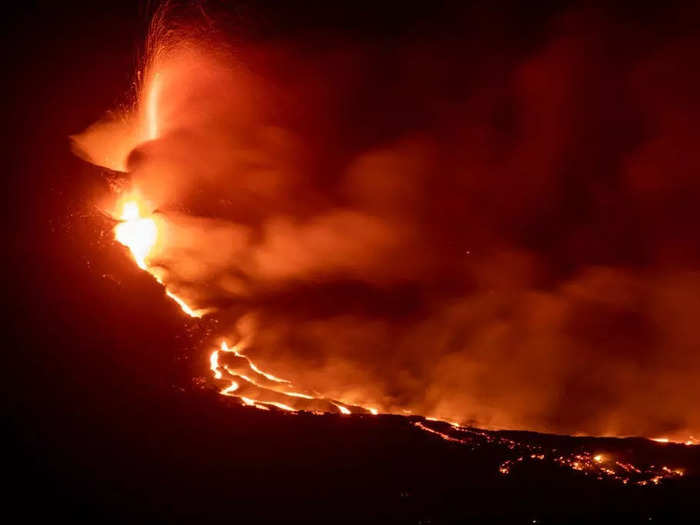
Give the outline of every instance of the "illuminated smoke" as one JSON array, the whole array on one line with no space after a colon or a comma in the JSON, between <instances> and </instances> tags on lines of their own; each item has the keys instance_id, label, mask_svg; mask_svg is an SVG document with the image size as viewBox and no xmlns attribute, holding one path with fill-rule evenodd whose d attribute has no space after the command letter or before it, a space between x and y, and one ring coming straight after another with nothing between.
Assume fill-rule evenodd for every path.
<instances>
[{"instance_id":1,"label":"illuminated smoke","mask_svg":"<svg viewBox=\"0 0 700 525\"><path fill-rule=\"evenodd\" d=\"M571 13L550 21L550 35L528 51L483 33L457 41L360 42L314 34L324 45L306 46L296 38L244 38L222 13L204 9L168 8L156 15L134 107L75 136L76 151L96 164L129 173L129 185L104 207L118 222L116 237L189 315L216 315L222 328L213 344L231 343L212 354L212 371L223 393L262 408L411 413L491 427L594 434L665 436L682 441L700 432L699 395L694 380L700 368L700 331L695 320L700 307L699 252L693 218L700 193L695 155L698 75L688 69L688 42L658 37L641 46L635 34L645 29L610 27L599 13Z\"/></svg>"}]
</instances>

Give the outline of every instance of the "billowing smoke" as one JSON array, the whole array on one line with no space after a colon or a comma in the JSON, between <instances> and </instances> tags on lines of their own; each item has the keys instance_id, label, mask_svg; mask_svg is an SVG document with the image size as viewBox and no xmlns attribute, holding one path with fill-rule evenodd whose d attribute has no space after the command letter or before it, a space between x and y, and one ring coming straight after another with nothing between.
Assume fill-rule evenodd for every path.
<instances>
[{"instance_id":1,"label":"billowing smoke","mask_svg":"<svg viewBox=\"0 0 700 525\"><path fill-rule=\"evenodd\" d=\"M651 13L634 21L614 12L569 11L513 22L483 11L441 12L450 23L413 15L383 32L369 24L355 30L310 22L297 12L287 26L264 16L254 24L234 8L199 4L170 4L156 15L136 104L74 138L78 151L92 162L130 174L129 192L139 194L159 226L159 239L148 261L153 273L189 305L220 317L221 336L249 341L248 353L277 374L329 397L397 412L404 411L496 427L622 435L700 435L700 351L700 246L698 242L700 74L695 66L700 39L682 25L693 13Z\"/></svg>"}]
</instances>

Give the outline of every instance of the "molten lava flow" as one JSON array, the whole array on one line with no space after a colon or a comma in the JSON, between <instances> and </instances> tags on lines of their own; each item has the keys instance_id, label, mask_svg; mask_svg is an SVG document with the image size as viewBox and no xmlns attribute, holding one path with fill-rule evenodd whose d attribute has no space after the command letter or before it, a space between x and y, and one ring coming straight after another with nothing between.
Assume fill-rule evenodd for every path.
<instances>
[{"instance_id":1,"label":"molten lava flow","mask_svg":"<svg viewBox=\"0 0 700 525\"><path fill-rule=\"evenodd\" d=\"M149 259L158 240L159 234L157 223L152 216L143 216L138 200L128 200L123 203L121 212L118 216L120 221L114 228L115 239L129 249L138 267L148 272L161 284L165 286L163 282L149 267ZM186 302L171 291L166 286L165 291L166 295L176 302L185 313L192 317L201 317L206 311L191 308Z\"/></svg>"},{"instance_id":2,"label":"molten lava flow","mask_svg":"<svg viewBox=\"0 0 700 525\"><path fill-rule=\"evenodd\" d=\"M496 432L479 430L424 417L422 421L412 423L418 428L444 440L470 446L474 450L479 447L490 446L498 447L510 454L517 454L501 463L497 470L503 475L509 475L514 467L529 462L545 462L600 480L605 479L621 483L642 486L660 484L662 480L682 478L685 474L684 470L667 466L649 465L637 466L611 452L598 453L574 451L568 452L506 437Z\"/></svg>"},{"instance_id":3,"label":"molten lava flow","mask_svg":"<svg viewBox=\"0 0 700 525\"><path fill-rule=\"evenodd\" d=\"M138 203L134 201L128 201L123 204L123 209L120 218L122 222L115 227L115 239L129 248L136 263L142 269L147 270L146 259L157 241L157 227L153 219L149 217L142 217L139 208Z\"/></svg>"},{"instance_id":4,"label":"molten lava flow","mask_svg":"<svg viewBox=\"0 0 700 525\"><path fill-rule=\"evenodd\" d=\"M347 415L351 414L352 412L347 408L339 404L335 403L333 403L338 409L342 414Z\"/></svg>"},{"instance_id":5,"label":"molten lava flow","mask_svg":"<svg viewBox=\"0 0 700 525\"><path fill-rule=\"evenodd\" d=\"M210 354L210 367L215 379L228 381L228 385L221 388L220 393L229 396L238 398L244 405L267 409L272 406L288 412L296 412L302 410L316 413L329 412L335 412L347 415L353 412L345 403L315 395L294 390L292 383L288 380L280 378L259 368L247 355L243 354L239 345L231 346L224 340L217 349ZM356 412L377 414L376 409L366 409L362 407L355 407Z\"/></svg>"},{"instance_id":6,"label":"molten lava flow","mask_svg":"<svg viewBox=\"0 0 700 525\"><path fill-rule=\"evenodd\" d=\"M681 478L684 474L683 470L666 466L637 466L610 453L574 452L566 453L524 441L520 441L500 435L496 432L476 429L430 417L413 416L416 428L447 441L470 447L473 451L482 446L495 446L510 454L514 453L518 455L501 463L497 470L504 475L509 475L515 465L533 461L546 461L599 480L606 479L626 484L644 485L657 485L663 480ZM345 404L318 396L291 391L291 382L263 371L236 345L231 346L224 340L210 355L210 367L215 379L228 382L218 391L223 395L236 398L244 405L266 410L272 407L291 413L307 412L322 413L333 411L346 415L353 413ZM367 414L378 415L377 409L356 406L353 411ZM669 440L655 439L663 443Z\"/></svg>"},{"instance_id":7,"label":"molten lava flow","mask_svg":"<svg viewBox=\"0 0 700 525\"><path fill-rule=\"evenodd\" d=\"M451 436L447 433L436 430L429 427L425 424L417 421L414 425L422 430L427 432L438 436L442 439L447 441L456 442L462 444L466 444L470 442L467 440Z\"/></svg>"}]
</instances>

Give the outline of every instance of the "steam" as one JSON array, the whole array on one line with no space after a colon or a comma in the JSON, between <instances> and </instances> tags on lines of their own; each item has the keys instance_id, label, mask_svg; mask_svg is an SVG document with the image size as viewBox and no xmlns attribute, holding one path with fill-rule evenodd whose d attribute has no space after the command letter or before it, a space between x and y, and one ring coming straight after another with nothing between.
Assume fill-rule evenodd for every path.
<instances>
[{"instance_id":1,"label":"steam","mask_svg":"<svg viewBox=\"0 0 700 525\"><path fill-rule=\"evenodd\" d=\"M155 275L193 308L216 311L224 338L246 340L251 354L270 371L333 400L496 427L593 434L686 435L700 432L700 391L694 383L700 368L700 333L696 319L700 306L699 250L694 215L700 191L696 150L699 76L687 68L688 41L650 36L639 26L609 27L600 13L572 13L547 21L548 38L525 52L509 40L481 34L477 52L468 36L448 43L437 36L417 43L404 40L351 42L314 34L324 45L308 47L300 38L243 38L236 25L215 9L171 7L156 15L137 103L74 138L77 151L95 164L130 173L129 192L140 195L158 223L159 239L148 261Z\"/></svg>"}]
</instances>

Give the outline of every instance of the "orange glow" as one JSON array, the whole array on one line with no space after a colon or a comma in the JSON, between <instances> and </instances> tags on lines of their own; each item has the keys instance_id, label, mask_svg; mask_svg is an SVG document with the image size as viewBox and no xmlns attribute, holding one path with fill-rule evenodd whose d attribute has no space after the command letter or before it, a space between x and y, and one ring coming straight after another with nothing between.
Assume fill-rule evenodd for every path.
<instances>
[{"instance_id":1,"label":"orange glow","mask_svg":"<svg viewBox=\"0 0 700 525\"><path fill-rule=\"evenodd\" d=\"M145 204L134 195L122 202L121 212L115 214L120 221L114 229L116 240L130 249L133 257L139 268L149 272L161 285L165 286L165 293L190 317L201 317L208 311L195 309L189 305L180 297L167 288L166 284L150 269L149 260L159 239L159 231L157 223L151 214L144 214ZM159 121L159 113L160 95L162 87L162 76L160 72L156 71L151 74L144 89L141 135L146 140L153 140L158 138L160 132Z\"/></svg>"},{"instance_id":2,"label":"orange glow","mask_svg":"<svg viewBox=\"0 0 700 525\"><path fill-rule=\"evenodd\" d=\"M667 443L676 444L680 444L688 446L696 446L700 444L693 436L689 436L687 440L681 441L677 440L673 440L666 437L658 438L649 438L653 441L664 444L669 444Z\"/></svg>"},{"instance_id":3,"label":"orange glow","mask_svg":"<svg viewBox=\"0 0 700 525\"><path fill-rule=\"evenodd\" d=\"M454 437L446 433L435 430L431 428L420 422L417 422L413 424L422 430L438 436L443 439L447 441L455 442L463 444L467 444L468 440L466 440Z\"/></svg>"},{"instance_id":4,"label":"orange glow","mask_svg":"<svg viewBox=\"0 0 700 525\"><path fill-rule=\"evenodd\" d=\"M145 104L146 108L146 135L149 141L158 137L159 132L158 121L158 110L159 98L161 87L161 73L155 72L152 77L148 86Z\"/></svg>"},{"instance_id":5,"label":"orange glow","mask_svg":"<svg viewBox=\"0 0 700 525\"><path fill-rule=\"evenodd\" d=\"M129 249L138 267L150 273L158 283L164 285L163 281L152 271L149 265L149 259L159 239L159 233L157 223L151 215L143 216L142 207L136 199L130 199L123 202L121 211L118 215L120 221L114 228L115 239ZM194 309L166 287L165 291L166 295L176 302L189 317L202 317L207 311Z\"/></svg>"},{"instance_id":6,"label":"orange glow","mask_svg":"<svg viewBox=\"0 0 700 525\"><path fill-rule=\"evenodd\" d=\"M175 301L188 316L197 318L203 316L205 312L201 310L195 310L190 307L186 304L184 300L177 296L173 293L166 289L166 295Z\"/></svg>"},{"instance_id":7,"label":"orange glow","mask_svg":"<svg viewBox=\"0 0 700 525\"><path fill-rule=\"evenodd\" d=\"M335 405L342 414L347 415L351 414L351 411L342 405L336 404Z\"/></svg>"},{"instance_id":8,"label":"orange glow","mask_svg":"<svg viewBox=\"0 0 700 525\"><path fill-rule=\"evenodd\" d=\"M215 379L222 379L222 374L219 369L218 356L219 355L218 351L214 351L210 356L210 368L214 373Z\"/></svg>"},{"instance_id":9,"label":"orange glow","mask_svg":"<svg viewBox=\"0 0 700 525\"><path fill-rule=\"evenodd\" d=\"M273 402L270 401L266 402L259 402L266 405L274 406L280 409L293 412L295 411L295 409L285 404L277 402Z\"/></svg>"},{"instance_id":10,"label":"orange glow","mask_svg":"<svg viewBox=\"0 0 700 525\"><path fill-rule=\"evenodd\" d=\"M149 217L142 217L140 212L138 203L132 200L124 203L120 217L121 221L115 228L115 236L116 240L130 249L132 255L138 266L142 269L147 270L147 259L157 240L158 234L157 227L154 220Z\"/></svg>"},{"instance_id":11,"label":"orange glow","mask_svg":"<svg viewBox=\"0 0 700 525\"><path fill-rule=\"evenodd\" d=\"M443 440L474 447L480 444L498 445L509 451L521 451L521 456L504 462L497 468L502 475L509 475L515 465L528 461L549 461L574 471L601 479L605 478L625 484L632 484L640 486L659 484L665 480L684 476L683 470L666 466L639 467L604 454L586 452L555 456L553 452L541 446L515 440L487 431L464 427L454 421L447 421L432 417L423 417L421 421L413 422L414 426ZM239 345L230 346L226 341L222 341L218 349L210 354L210 366L216 380L223 379L221 368L230 376L243 379L257 389L251 393L244 389L235 381L221 390L222 394L239 398L242 404L269 411L271 407L294 413L304 410L320 415L334 406L342 415L351 415L352 411L341 402L285 390L292 383L263 371L247 356L242 353ZM290 404L266 399L271 394L281 395L299 399L326 403L326 410L309 409L304 405ZM251 373L247 374L225 365L221 366L219 361L221 351L245 360ZM358 407L376 416L380 411L372 407ZM668 438L655 438L654 442L669 443ZM268 379L270 383L265 385L261 379ZM260 376L257 382L252 376ZM433 424L443 428L432 428Z\"/></svg>"},{"instance_id":12,"label":"orange glow","mask_svg":"<svg viewBox=\"0 0 700 525\"><path fill-rule=\"evenodd\" d=\"M448 422L432 417L426 417L424 423L414 422L415 427L445 440L464 445L473 444L474 438L503 446L510 450L521 450L528 453L513 460L507 460L499 466L499 473L508 476L513 466L526 460L542 461L548 458L560 465L583 474L615 480L624 484L649 485L658 485L665 479L681 477L685 473L680 469L665 467L643 469L621 461L610 461L602 454L581 453L552 458L540 447L493 435L487 432L468 429L455 422ZM311 413L324 413L334 407L343 415L353 414L349 408L338 402L290 390L291 382L263 370L241 351L239 345L229 346L226 341L221 341L219 348L210 354L210 368L216 380L224 380L223 369L229 377L229 383L218 391L223 395L237 398L244 405L268 411L271 407L296 414L300 409L297 405L270 399L269 396L283 396L294 399L324 403L325 410L311 409ZM151 217L143 216L136 200L124 202L120 217L122 221L115 229L116 240L129 247L134 259L140 268L149 271L148 258L158 239L158 231L156 223ZM248 370L246 374L235 368L220 364L221 352L231 354L236 358L244 360ZM202 312L191 309L184 301L166 289L166 294L179 304L183 311L192 317L200 317ZM454 436L447 432L428 427L429 422L449 425L451 431L471 434L469 438ZM359 407L372 414L378 414L377 408ZM652 440L661 443L669 443L671 439L664 437ZM249 385L244 388L240 383L232 378L242 379ZM692 437L684 443L693 446L697 442ZM405 408L402 413L411 414Z\"/></svg>"},{"instance_id":13,"label":"orange glow","mask_svg":"<svg viewBox=\"0 0 700 525\"><path fill-rule=\"evenodd\" d=\"M232 392L236 391L239 387L238 383L234 381L233 381L230 386L221 390L220 393L224 395L231 395Z\"/></svg>"},{"instance_id":14,"label":"orange glow","mask_svg":"<svg viewBox=\"0 0 700 525\"><path fill-rule=\"evenodd\" d=\"M236 348L236 346L230 348L227 343L223 341L220 347L222 351L227 352L231 352L238 357L241 357L247 360L252 370L266 378L271 381L282 383L289 383L289 381L284 379L279 378L271 374L265 372L261 370L246 356L240 353Z\"/></svg>"},{"instance_id":15,"label":"orange glow","mask_svg":"<svg viewBox=\"0 0 700 525\"><path fill-rule=\"evenodd\" d=\"M296 392L284 392L286 396L287 395L293 397L297 397L305 399L314 399L313 396L308 395Z\"/></svg>"}]
</instances>

